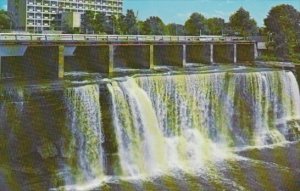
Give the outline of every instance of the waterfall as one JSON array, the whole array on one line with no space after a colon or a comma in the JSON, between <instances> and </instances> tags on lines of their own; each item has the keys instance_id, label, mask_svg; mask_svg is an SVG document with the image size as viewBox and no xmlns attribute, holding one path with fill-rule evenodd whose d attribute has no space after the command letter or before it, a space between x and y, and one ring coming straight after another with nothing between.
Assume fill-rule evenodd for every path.
<instances>
[{"instance_id":1,"label":"waterfall","mask_svg":"<svg viewBox=\"0 0 300 191\"><path fill-rule=\"evenodd\" d=\"M119 178L129 179L167 175L189 174L200 176L204 179L214 178L227 181L218 171L239 157L239 152L231 152L237 150L247 150L250 146L256 147L299 141L300 133L300 101L299 88L294 74L290 71L278 70L249 71L241 70L229 70L203 73L165 74L145 75L108 79L78 83L65 87L51 86L34 86L23 87L0 86L0 137L2 141L0 145L1 165L6 168L16 170L13 177L9 170L3 176L12 186L13 191L30 184L31 178L19 180L18 173L32 176L35 182L49 182L45 187L57 187L66 190L89 190L100 187L103 182L114 181ZM15 185L18 180L20 185Z\"/></svg>"},{"instance_id":2,"label":"waterfall","mask_svg":"<svg viewBox=\"0 0 300 191\"><path fill-rule=\"evenodd\" d=\"M158 125L155 113L150 100L144 91L137 85L133 79L129 79L118 86L116 82L108 86L110 92L111 92L113 103L114 122L120 153L121 164L125 173L124 175L136 175L153 173L152 170L159 169L164 166L166 151L164 148L164 139Z\"/></svg>"},{"instance_id":3,"label":"waterfall","mask_svg":"<svg viewBox=\"0 0 300 191\"><path fill-rule=\"evenodd\" d=\"M66 144L63 153L68 160L68 168L71 168L73 178L77 182L90 180L103 175L103 152L101 146L102 139L101 126L101 115L99 99L99 90L98 85L89 85L78 87L67 88L64 95L67 108L67 117L66 128L69 128L71 133L70 138ZM71 181L73 180L66 180L66 182Z\"/></svg>"},{"instance_id":4,"label":"waterfall","mask_svg":"<svg viewBox=\"0 0 300 191\"><path fill-rule=\"evenodd\" d=\"M173 167L194 169L206 163L204 161L212 161L226 157L226 148L234 147L257 146L283 142L287 140L294 139L291 135L293 131L299 131L300 114L299 109L299 89L293 73L288 71L266 71L262 72L224 72L203 74L146 76L126 79L122 81L115 81L107 85L112 98L114 124L119 148L120 161L124 175L151 174L156 170L163 171Z\"/></svg>"}]
</instances>

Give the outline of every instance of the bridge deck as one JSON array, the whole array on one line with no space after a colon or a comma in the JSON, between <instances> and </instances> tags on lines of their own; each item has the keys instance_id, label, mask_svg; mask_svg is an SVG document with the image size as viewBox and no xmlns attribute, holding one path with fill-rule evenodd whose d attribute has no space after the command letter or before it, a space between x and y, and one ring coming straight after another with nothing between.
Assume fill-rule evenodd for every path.
<instances>
[{"instance_id":1,"label":"bridge deck","mask_svg":"<svg viewBox=\"0 0 300 191\"><path fill-rule=\"evenodd\" d=\"M243 43L251 43L253 42L242 37L234 37L212 36L175 36L141 35L104 35L82 34L24 34L4 33L0 34L0 44L21 43L33 43L37 42L50 43L129 43L150 43L148 44L155 43L193 43L210 42L219 43L217 42L228 43L236 42Z\"/></svg>"}]
</instances>

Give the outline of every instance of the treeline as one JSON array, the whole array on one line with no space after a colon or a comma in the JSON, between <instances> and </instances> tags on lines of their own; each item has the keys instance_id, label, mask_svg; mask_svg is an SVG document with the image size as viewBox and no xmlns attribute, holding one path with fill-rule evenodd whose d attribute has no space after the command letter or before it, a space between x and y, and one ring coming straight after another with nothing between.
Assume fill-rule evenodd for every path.
<instances>
[{"instance_id":1,"label":"treeline","mask_svg":"<svg viewBox=\"0 0 300 191\"><path fill-rule=\"evenodd\" d=\"M230 16L228 24L223 18L206 18L200 13L193 12L184 25L175 23L165 24L162 19L156 16L152 16L146 19L145 21L139 20L133 10L127 10L125 15L121 15L117 18L114 16L106 16L102 13L97 13L89 11L82 16L82 28L84 33L111 34L138 35L196 35L194 36L203 35L223 35L221 34L246 36L258 34L259 30L254 19L251 18L249 12L241 8Z\"/></svg>"}]
</instances>

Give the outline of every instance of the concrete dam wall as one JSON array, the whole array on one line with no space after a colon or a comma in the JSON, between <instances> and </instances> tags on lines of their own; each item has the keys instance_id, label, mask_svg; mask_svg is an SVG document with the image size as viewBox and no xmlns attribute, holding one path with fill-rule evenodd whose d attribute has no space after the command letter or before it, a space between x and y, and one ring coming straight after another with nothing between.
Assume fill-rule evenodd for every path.
<instances>
[{"instance_id":1,"label":"concrete dam wall","mask_svg":"<svg viewBox=\"0 0 300 191\"><path fill-rule=\"evenodd\" d=\"M147 44L143 43L131 44L68 44L50 45L44 44L36 45L32 44L22 45L7 44L0 45L0 78L40 79L62 79L64 76L64 72L78 71L100 73L108 74L113 73L115 68L144 69L151 69L157 66L165 66L184 67L186 63L211 64L233 64L246 65L254 62L256 55L256 45L252 42L203 42L199 43L161 43Z\"/></svg>"}]
</instances>

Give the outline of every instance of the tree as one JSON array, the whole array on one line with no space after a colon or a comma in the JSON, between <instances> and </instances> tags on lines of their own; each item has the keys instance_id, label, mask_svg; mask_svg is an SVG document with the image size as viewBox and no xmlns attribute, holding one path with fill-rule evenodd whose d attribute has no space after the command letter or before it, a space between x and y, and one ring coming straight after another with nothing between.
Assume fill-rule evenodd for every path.
<instances>
[{"instance_id":1,"label":"tree","mask_svg":"<svg viewBox=\"0 0 300 191\"><path fill-rule=\"evenodd\" d=\"M110 34L118 34L120 33L118 20L115 15L113 15L109 17L108 20L109 25L111 30L110 29Z\"/></svg>"},{"instance_id":2,"label":"tree","mask_svg":"<svg viewBox=\"0 0 300 191\"><path fill-rule=\"evenodd\" d=\"M278 6L273 7L269 12L267 17L264 21L266 27L266 31L267 31L274 41L275 45L275 52L277 56L281 57L286 58L293 54L294 54L294 49L299 46L300 32L300 14L295 8L290 5L283 4Z\"/></svg>"},{"instance_id":3,"label":"tree","mask_svg":"<svg viewBox=\"0 0 300 191\"><path fill-rule=\"evenodd\" d=\"M163 22L160 18L155 16L152 16L147 19L146 20L143 25L142 30L142 34L147 35L161 35L165 34L165 26Z\"/></svg>"},{"instance_id":4,"label":"tree","mask_svg":"<svg viewBox=\"0 0 300 191\"><path fill-rule=\"evenodd\" d=\"M84 28L85 33L95 32L95 12L91 11L86 11L82 16L82 20L81 22L83 30Z\"/></svg>"},{"instance_id":5,"label":"tree","mask_svg":"<svg viewBox=\"0 0 300 191\"><path fill-rule=\"evenodd\" d=\"M93 27L97 33L101 33L105 32L105 25L107 21L107 17L106 17L105 13L99 12L101 13L97 13L95 16L95 19L93 23L94 23L93 26Z\"/></svg>"},{"instance_id":6,"label":"tree","mask_svg":"<svg viewBox=\"0 0 300 191\"><path fill-rule=\"evenodd\" d=\"M257 25L255 20L250 18L250 16L249 12L244 9L242 7L229 17L229 22L231 29L232 30L236 33L242 36L247 36L252 35L257 33L258 29L257 30Z\"/></svg>"},{"instance_id":7,"label":"tree","mask_svg":"<svg viewBox=\"0 0 300 191\"><path fill-rule=\"evenodd\" d=\"M13 26L10 25L12 25L12 21L7 11L1 10L0 11L0 30L9 29Z\"/></svg>"},{"instance_id":8,"label":"tree","mask_svg":"<svg viewBox=\"0 0 300 191\"><path fill-rule=\"evenodd\" d=\"M184 27L184 26L179 24L171 23L172 24L168 24L166 27L166 33L169 35L183 35L185 34Z\"/></svg>"},{"instance_id":9,"label":"tree","mask_svg":"<svg viewBox=\"0 0 300 191\"><path fill-rule=\"evenodd\" d=\"M137 26L137 19L133 11L134 10L127 10L127 12L125 16L123 15L122 14L119 18L120 29L123 35L124 34L137 34L138 29Z\"/></svg>"},{"instance_id":10,"label":"tree","mask_svg":"<svg viewBox=\"0 0 300 191\"><path fill-rule=\"evenodd\" d=\"M185 23L184 25L185 31L187 35L198 35L203 32L204 32L205 26L205 17L202 15L198 13L193 13L190 17Z\"/></svg>"},{"instance_id":11,"label":"tree","mask_svg":"<svg viewBox=\"0 0 300 191\"><path fill-rule=\"evenodd\" d=\"M125 34L126 26L125 21L124 23L125 17L125 15L121 14L117 19L118 27L120 31L120 34Z\"/></svg>"},{"instance_id":12,"label":"tree","mask_svg":"<svg viewBox=\"0 0 300 191\"><path fill-rule=\"evenodd\" d=\"M210 18L206 20L207 32L212 35L221 35L223 32L225 28L225 23L224 19L220 18L216 18L216 17L214 18Z\"/></svg>"}]
</instances>

